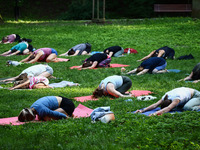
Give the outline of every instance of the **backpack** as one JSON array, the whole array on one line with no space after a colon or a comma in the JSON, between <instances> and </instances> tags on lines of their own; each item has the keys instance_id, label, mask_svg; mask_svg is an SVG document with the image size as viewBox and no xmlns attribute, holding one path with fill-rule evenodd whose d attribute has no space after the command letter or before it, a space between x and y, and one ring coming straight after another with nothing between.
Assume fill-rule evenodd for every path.
<instances>
[{"instance_id":1,"label":"backpack","mask_svg":"<svg viewBox=\"0 0 200 150\"><path fill-rule=\"evenodd\" d=\"M136 53L134 54L138 53L137 50L133 49L134 48L125 48L124 51L124 53L128 53L129 49L130 49L130 53Z\"/></svg>"}]
</instances>

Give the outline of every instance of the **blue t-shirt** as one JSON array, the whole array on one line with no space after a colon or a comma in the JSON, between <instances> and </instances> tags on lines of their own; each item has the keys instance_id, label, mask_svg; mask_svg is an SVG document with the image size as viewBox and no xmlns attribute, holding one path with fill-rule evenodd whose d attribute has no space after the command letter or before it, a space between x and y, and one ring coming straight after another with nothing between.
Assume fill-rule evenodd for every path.
<instances>
[{"instance_id":1,"label":"blue t-shirt","mask_svg":"<svg viewBox=\"0 0 200 150\"><path fill-rule=\"evenodd\" d=\"M22 42L12 47L11 50L12 52L15 48L18 52L19 50L21 55L26 48L27 50L27 43L26 42Z\"/></svg>"},{"instance_id":2,"label":"blue t-shirt","mask_svg":"<svg viewBox=\"0 0 200 150\"><path fill-rule=\"evenodd\" d=\"M163 58L159 57L152 57L142 62L140 66L141 66L145 69L149 69L149 71L147 72L151 73L152 73L152 72L156 67L164 65L166 62L167 61Z\"/></svg>"},{"instance_id":3,"label":"blue t-shirt","mask_svg":"<svg viewBox=\"0 0 200 150\"><path fill-rule=\"evenodd\" d=\"M107 84L110 83L114 84L114 88L117 89L122 86L123 82L122 76L114 75L112 76L110 76L101 81L101 83L99 85L100 88L101 86L104 82L105 88L105 92L107 92L106 88L107 90Z\"/></svg>"},{"instance_id":4,"label":"blue t-shirt","mask_svg":"<svg viewBox=\"0 0 200 150\"><path fill-rule=\"evenodd\" d=\"M34 102L30 108L34 108L39 116L42 118L46 116L55 117L60 119L65 118L66 118L66 115L57 111L53 111L57 109L58 109L59 106L57 105L59 105L56 97L54 96L45 96L47 97L43 97L39 99L35 102Z\"/></svg>"}]
</instances>

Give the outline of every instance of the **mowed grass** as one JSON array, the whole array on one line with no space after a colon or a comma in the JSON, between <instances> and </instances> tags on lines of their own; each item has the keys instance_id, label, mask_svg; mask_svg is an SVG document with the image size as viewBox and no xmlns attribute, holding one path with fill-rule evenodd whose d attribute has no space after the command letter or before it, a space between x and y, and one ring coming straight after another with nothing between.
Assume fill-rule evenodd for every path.
<instances>
[{"instance_id":1,"label":"mowed grass","mask_svg":"<svg viewBox=\"0 0 200 150\"><path fill-rule=\"evenodd\" d=\"M90 118L71 119L38 123L29 123L18 126L0 126L0 149L143 149L159 149L174 150L181 149L200 150L200 137L199 112L184 112L180 114L165 114L161 116L148 117L143 115L127 113L136 110L145 107L155 102L161 98L164 93L174 88L184 86L193 88L200 90L200 83L195 84L176 81L187 76L200 59L199 50L200 52L200 20L196 20L191 18L159 18L157 19L129 20L109 20L109 23L102 25L91 24L86 21L64 21L34 22L24 21L16 22L8 21L4 24L0 26L0 37L10 34L15 33L23 37L29 38L33 40L31 44L36 48L49 47L56 49L59 54L63 53L73 46L80 43L88 42L92 44L92 51L102 51L108 47L118 45L124 48L130 47L137 50L139 54L131 54L124 57L116 58L112 58L111 63L118 63L131 65L126 69L130 70L136 67L141 63L136 61L154 50L164 46L168 46L174 48L177 57L184 55L192 54L195 58L191 60L167 60L167 69L180 69L181 73L156 74L158 75L147 74L140 76L129 76L133 83L131 90L150 90L157 99L150 101L139 101L134 97L132 102L125 102L126 98L120 98L112 100L104 97L96 101L89 101L81 104L93 109L102 106L110 106L112 111L115 113L116 120L108 124L104 124L100 122L92 124ZM61 79L50 80L50 83L57 82L64 80L76 82L82 85L78 87L72 87L49 89L19 90L10 91L6 89L0 89L0 118L4 118L17 116L23 107L30 107L32 103L43 96L54 95L61 95L73 99L73 97L91 95L93 90L97 87L101 80L110 75L121 75L120 68L105 68L93 70L74 70L68 69L72 66L81 64L81 61L90 56L78 56L74 57L68 57L70 62L48 63L54 70L54 76ZM16 67L5 65L7 60L15 60L19 61L27 56L14 56L10 57L0 57L0 78L16 76L23 70L33 64L26 64ZM1 53L9 49L17 43L0 45L0 49ZM6 87L11 87L13 84L0 85ZM74 101L77 107L80 102Z\"/></svg>"}]
</instances>

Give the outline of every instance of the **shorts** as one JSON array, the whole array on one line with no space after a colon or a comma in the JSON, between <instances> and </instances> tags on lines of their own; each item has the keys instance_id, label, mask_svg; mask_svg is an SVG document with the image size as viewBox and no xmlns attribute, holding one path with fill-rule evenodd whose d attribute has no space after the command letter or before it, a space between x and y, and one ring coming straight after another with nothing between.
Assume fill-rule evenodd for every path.
<instances>
[{"instance_id":1,"label":"shorts","mask_svg":"<svg viewBox=\"0 0 200 150\"><path fill-rule=\"evenodd\" d=\"M56 53L54 54L58 55L57 51L55 49L51 48L51 53Z\"/></svg>"},{"instance_id":2,"label":"shorts","mask_svg":"<svg viewBox=\"0 0 200 150\"><path fill-rule=\"evenodd\" d=\"M52 75L53 74L53 70L52 67L51 67L47 65L46 69L46 73L47 72Z\"/></svg>"},{"instance_id":3,"label":"shorts","mask_svg":"<svg viewBox=\"0 0 200 150\"><path fill-rule=\"evenodd\" d=\"M165 64L157 67L155 69L159 71L160 70L164 70L167 65L167 61Z\"/></svg>"},{"instance_id":4,"label":"shorts","mask_svg":"<svg viewBox=\"0 0 200 150\"><path fill-rule=\"evenodd\" d=\"M61 108L71 117L74 111L75 107L74 102L73 104L72 100L69 99L61 96L58 96L62 98L61 105L60 103L60 108Z\"/></svg>"}]
</instances>

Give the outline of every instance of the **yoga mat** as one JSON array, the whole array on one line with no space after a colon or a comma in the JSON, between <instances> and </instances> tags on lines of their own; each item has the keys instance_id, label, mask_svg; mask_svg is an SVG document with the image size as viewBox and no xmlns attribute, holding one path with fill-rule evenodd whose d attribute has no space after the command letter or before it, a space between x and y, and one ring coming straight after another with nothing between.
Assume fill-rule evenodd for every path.
<instances>
[{"instance_id":1,"label":"yoga mat","mask_svg":"<svg viewBox=\"0 0 200 150\"><path fill-rule=\"evenodd\" d=\"M95 68L93 69L106 68L111 68L122 67L126 67L130 65L117 64L110 64L110 67L103 67ZM78 67L79 66L74 66L70 67L70 69L74 69Z\"/></svg>"},{"instance_id":2,"label":"yoga mat","mask_svg":"<svg viewBox=\"0 0 200 150\"><path fill-rule=\"evenodd\" d=\"M90 96L75 97L73 98L77 101L84 102L88 101L92 101L99 100L97 98L93 98L92 95L88 95ZM151 91L141 90L131 90L133 91L129 91L133 94L134 94L135 97L144 95L148 95L152 93Z\"/></svg>"},{"instance_id":3,"label":"yoga mat","mask_svg":"<svg viewBox=\"0 0 200 150\"><path fill-rule=\"evenodd\" d=\"M74 118L89 117L91 113L93 110L94 109L91 109L81 104L79 104L75 109L73 113L74 114ZM10 117L8 118L1 118L0 121L0 125L21 125L26 123L30 123L28 122L20 122L18 121L18 117ZM36 116L36 120L32 121L33 122L40 122L42 121L38 121L38 119Z\"/></svg>"},{"instance_id":4,"label":"yoga mat","mask_svg":"<svg viewBox=\"0 0 200 150\"><path fill-rule=\"evenodd\" d=\"M59 62L65 62L69 61L69 59L63 58L57 58L55 59Z\"/></svg>"},{"instance_id":5,"label":"yoga mat","mask_svg":"<svg viewBox=\"0 0 200 150\"><path fill-rule=\"evenodd\" d=\"M74 114L74 118L89 117L93 110L94 109L91 109L81 104L79 104L76 108L73 114Z\"/></svg>"},{"instance_id":6,"label":"yoga mat","mask_svg":"<svg viewBox=\"0 0 200 150\"><path fill-rule=\"evenodd\" d=\"M153 113L154 113L162 108L158 107L154 109L143 113L139 113L137 114L142 114L148 116ZM176 110L172 110L167 113L170 113L172 114L177 112L180 113L184 111ZM130 112L134 114L136 112L134 111L132 112ZM200 111L199 109L198 111Z\"/></svg>"},{"instance_id":7,"label":"yoga mat","mask_svg":"<svg viewBox=\"0 0 200 150\"><path fill-rule=\"evenodd\" d=\"M170 72L179 73L180 71L181 70L175 69L166 69Z\"/></svg>"}]
</instances>

